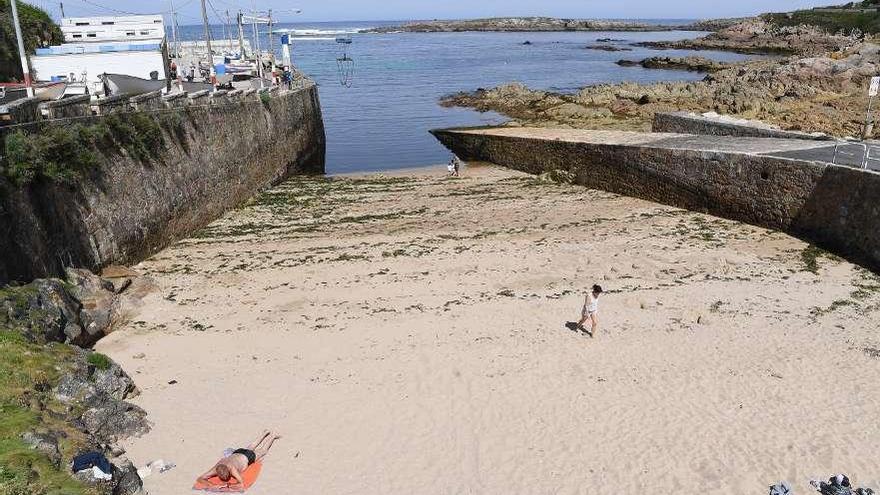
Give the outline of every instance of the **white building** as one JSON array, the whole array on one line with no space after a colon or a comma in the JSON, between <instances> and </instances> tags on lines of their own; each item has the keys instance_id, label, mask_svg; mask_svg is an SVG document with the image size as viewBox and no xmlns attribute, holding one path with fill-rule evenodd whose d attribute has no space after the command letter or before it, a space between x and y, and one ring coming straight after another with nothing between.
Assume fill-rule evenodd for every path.
<instances>
[{"instance_id":1,"label":"white building","mask_svg":"<svg viewBox=\"0 0 880 495\"><path fill-rule=\"evenodd\" d=\"M167 79L167 51L163 19L161 15L138 15L132 16L73 18L62 18L61 27L66 43L46 48L39 48L30 60L37 81L65 80L69 82L87 83L90 93L100 92L102 85L99 75L106 73L127 75L145 79L155 78Z\"/></svg>"},{"instance_id":2,"label":"white building","mask_svg":"<svg viewBox=\"0 0 880 495\"><path fill-rule=\"evenodd\" d=\"M61 20L61 29L66 43L109 41L138 40L147 40L162 39L166 36L163 15L132 15L130 16L96 17L87 17L65 18Z\"/></svg>"}]
</instances>

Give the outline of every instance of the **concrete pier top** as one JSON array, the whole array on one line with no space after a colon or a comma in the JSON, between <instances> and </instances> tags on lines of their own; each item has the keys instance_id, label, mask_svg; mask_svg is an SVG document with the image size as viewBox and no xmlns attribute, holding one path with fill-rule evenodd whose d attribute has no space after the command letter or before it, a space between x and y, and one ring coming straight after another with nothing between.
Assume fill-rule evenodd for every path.
<instances>
[{"instance_id":1,"label":"concrete pier top","mask_svg":"<svg viewBox=\"0 0 880 495\"><path fill-rule=\"evenodd\" d=\"M759 156L767 156L822 163L830 163L861 168L865 151L865 145L852 142L835 142L807 139L720 136L671 133L653 133L622 131L542 128L524 127L456 128L430 131L436 136L458 134L492 136L502 138L514 138L608 146L639 147ZM880 146L875 143L866 143L870 149L867 170L880 171ZM839 146L838 153L835 158L835 146Z\"/></svg>"},{"instance_id":2,"label":"concrete pier top","mask_svg":"<svg viewBox=\"0 0 880 495\"><path fill-rule=\"evenodd\" d=\"M777 138L736 137L666 133L651 133L607 130L559 129L547 128L514 127L499 127L495 128L463 128L432 131L433 133L470 134L516 138L533 139L602 145L641 146L653 148L660 148L757 155L761 155L809 150L828 147L828 142Z\"/></svg>"}]
</instances>

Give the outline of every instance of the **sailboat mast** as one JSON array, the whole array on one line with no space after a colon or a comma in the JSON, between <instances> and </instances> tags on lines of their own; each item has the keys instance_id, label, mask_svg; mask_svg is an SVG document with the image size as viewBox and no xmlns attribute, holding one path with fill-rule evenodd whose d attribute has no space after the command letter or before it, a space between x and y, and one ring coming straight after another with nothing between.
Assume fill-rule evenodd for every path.
<instances>
[{"instance_id":1,"label":"sailboat mast","mask_svg":"<svg viewBox=\"0 0 880 495\"><path fill-rule=\"evenodd\" d=\"M204 33L206 44L212 82L214 77L215 77L213 59L213 51L212 51L210 34L205 0L201 0L201 7L203 22L204 29Z\"/></svg>"},{"instance_id":2,"label":"sailboat mast","mask_svg":"<svg viewBox=\"0 0 880 495\"><path fill-rule=\"evenodd\" d=\"M34 92L26 54L22 36L16 4L18 0L10 0L14 27L17 40L18 49L20 54L20 59L23 73L23 77L26 88L27 97L34 97Z\"/></svg>"},{"instance_id":3,"label":"sailboat mast","mask_svg":"<svg viewBox=\"0 0 880 495\"><path fill-rule=\"evenodd\" d=\"M169 0L170 6L170 10L172 29L172 33L174 50L174 56L177 57L179 56L179 44L177 28L176 13L174 7L173 0Z\"/></svg>"},{"instance_id":4,"label":"sailboat mast","mask_svg":"<svg viewBox=\"0 0 880 495\"><path fill-rule=\"evenodd\" d=\"M240 54L241 58L245 58L244 38L242 14L241 10L239 10L237 18L238 30L238 35Z\"/></svg>"}]
</instances>

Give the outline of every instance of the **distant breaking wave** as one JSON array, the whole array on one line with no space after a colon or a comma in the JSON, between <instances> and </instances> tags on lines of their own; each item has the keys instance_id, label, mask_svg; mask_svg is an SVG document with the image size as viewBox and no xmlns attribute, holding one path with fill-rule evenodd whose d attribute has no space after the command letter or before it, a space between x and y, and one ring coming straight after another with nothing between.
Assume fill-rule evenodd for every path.
<instances>
[{"instance_id":1,"label":"distant breaking wave","mask_svg":"<svg viewBox=\"0 0 880 495\"><path fill-rule=\"evenodd\" d=\"M304 36L308 37L325 36L333 36L357 34L364 30L372 29L368 27L362 27L356 28L353 27L349 28L343 28L326 30L320 29L281 29L273 30L273 33L280 34L291 34L295 36Z\"/></svg>"}]
</instances>

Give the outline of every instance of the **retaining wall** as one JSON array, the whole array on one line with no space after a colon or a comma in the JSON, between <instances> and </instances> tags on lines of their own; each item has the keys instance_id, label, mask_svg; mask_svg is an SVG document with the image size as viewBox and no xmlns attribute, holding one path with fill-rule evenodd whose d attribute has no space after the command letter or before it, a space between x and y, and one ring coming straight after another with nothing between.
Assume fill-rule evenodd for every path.
<instances>
[{"instance_id":1,"label":"retaining wall","mask_svg":"<svg viewBox=\"0 0 880 495\"><path fill-rule=\"evenodd\" d=\"M811 134L803 132L782 130L766 127L757 122L753 124L728 121L687 112L659 112L654 115L652 126L652 131L656 133L674 133L739 137L776 138L810 140L832 140L830 136L822 134Z\"/></svg>"},{"instance_id":2,"label":"retaining wall","mask_svg":"<svg viewBox=\"0 0 880 495\"><path fill-rule=\"evenodd\" d=\"M202 100L204 104L142 112L119 112L114 104L113 119L143 115L162 123L164 144L150 161L141 161L119 146L97 151L98 164L69 183L44 179L19 187L0 172L0 285L11 280L23 281L61 274L64 265L98 270L106 265L136 263L175 241L189 235L264 189L298 173L317 174L324 173L325 137L317 88L311 84L302 89L274 94L264 102L257 93L231 100ZM17 130L32 134L53 126L96 123L107 117L92 116L75 119L53 120L0 128L0 139ZM0 155L0 166L7 160ZM176 124L166 125L170 118Z\"/></svg>"},{"instance_id":3,"label":"retaining wall","mask_svg":"<svg viewBox=\"0 0 880 495\"><path fill-rule=\"evenodd\" d=\"M534 174L560 169L573 173L577 183L588 187L640 198L786 232L880 272L880 173L834 165L735 152L677 148L641 142L631 136L613 144L524 137L452 129L431 131L441 142L463 159L485 161Z\"/></svg>"}]
</instances>

